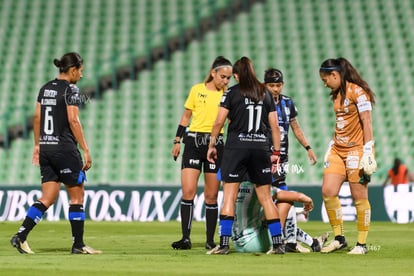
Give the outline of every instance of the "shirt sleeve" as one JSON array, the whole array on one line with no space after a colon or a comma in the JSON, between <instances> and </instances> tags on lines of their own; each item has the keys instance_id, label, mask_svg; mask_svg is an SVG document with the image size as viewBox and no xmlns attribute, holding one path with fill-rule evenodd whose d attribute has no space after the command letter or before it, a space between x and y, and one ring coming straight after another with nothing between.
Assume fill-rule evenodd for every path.
<instances>
[{"instance_id":1,"label":"shirt sleeve","mask_svg":"<svg viewBox=\"0 0 414 276\"><path fill-rule=\"evenodd\" d=\"M196 91L193 86L191 89L189 94L184 105L185 108L193 111L195 108L195 102L196 96L195 98Z\"/></svg>"}]
</instances>

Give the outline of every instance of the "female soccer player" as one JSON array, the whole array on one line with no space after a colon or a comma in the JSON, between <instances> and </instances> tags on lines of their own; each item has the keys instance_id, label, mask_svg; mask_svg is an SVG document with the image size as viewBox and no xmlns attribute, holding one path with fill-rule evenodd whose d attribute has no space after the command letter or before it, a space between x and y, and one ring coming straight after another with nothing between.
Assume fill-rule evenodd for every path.
<instances>
[{"instance_id":1,"label":"female soccer player","mask_svg":"<svg viewBox=\"0 0 414 276\"><path fill-rule=\"evenodd\" d=\"M290 126L299 143L304 147L307 152L308 158L311 165L316 164L317 160L315 155L301 127L297 118L298 113L295 105L292 99L282 93L284 85L284 79L282 71L274 68L270 68L265 71L264 82L267 88L272 94L276 103L276 109L278 116L278 123L281 134L281 151L279 166L273 176L273 186L283 190L287 190L286 177L289 166L288 160L289 144L289 132ZM286 239L285 252L295 252L308 253L309 249L301 247L297 242L296 210L293 205L293 202L288 202L281 200L277 200L277 204L284 232L284 238ZM315 241L313 248L314 252L320 250L319 243Z\"/></svg>"},{"instance_id":2,"label":"female soccer player","mask_svg":"<svg viewBox=\"0 0 414 276\"><path fill-rule=\"evenodd\" d=\"M99 254L103 252L85 245L83 240L85 215L83 206L84 202L84 189L85 171L91 168L92 162L88 146L84 137L81 123L78 115L81 98L76 84L82 76L83 66L83 61L78 53L71 52L64 55L59 59L54 59L54 65L59 68L59 74L57 78L46 83L39 91L34 117L34 138L33 163L40 166L42 185L42 196L28 209L26 217L18 231L9 242L21 253L33 254L26 240L29 233L40 220L45 212L55 201L59 193L61 183L64 183L70 198L68 213L72 231L73 242L71 254ZM84 163L77 146L78 142L83 152Z\"/></svg>"},{"instance_id":3,"label":"female soccer player","mask_svg":"<svg viewBox=\"0 0 414 276\"><path fill-rule=\"evenodd\" d=\"M356 245L348 254L367 254L366 241L369 229L371 209L368 197L368 184L371 176L376 170L377 165L374 156L374 140L372 128L372 107L375 102L375 94L348 60L343 58L325 60L319 69L320 77L326 87L331 89L331 97L336 115L336 125L334 137L325 155L325 165L322 189L323 200L335 238L326 247L322 248L321 253L327 253L348 247L344 235L341 204L338 195L342 184L348 180L353 199L356 207L358 236Z\"/></svg>"},{"instance_id":4,"label":"female soccer player","mask_svg":"<svg viewBox=\"0 0 414 276\"><path fill-rule=\"evenodd\" d=\"M181 220L182 238L171 245L175 249L191 249L192 245L190 240L191 224L193 217L193 203L196 193L198 180L202 170L204 171L204 193L206 209L206 249L211 249L215 247L214 239L215 229L217 225L218 209L218 205L217 200L220 183L217 179L216 174L221 162L223 147L223 129L219 130L220 134L217 140L218 158L215 163L209 162L206 158L211 129L217 114L220 100L232 76L232 65L230 61L220 55L214 60L206 80L202 83L197 84L192 87L189 95L184 105L185 109L180 121L173 144L172 154L175 160L179 157L181 139L184 135L183 143L185 144L181 167L181 179L182 197L180 209ZM189 124L189 132L186 134L186 128Z\"/></svg>"},{"instance_id":5,"label":"female soccer player","mask_svg":"<svg viewBox=\"0 0 414 276\"><path fill-rule=\"evenodd\" d=\"M223 187L224 197L223 204L220 214L220 245L208 252L208 254L228 254L230 250L229 243L232 233L235 211L235 204L240 185L246 174L255 185L255 189L259 202L263 206L265 217L272 239L273 246L267 253L272 254L284 254L282 243L281 225L278 212L273 202L271 192L271 163L268 152L269 145L268 134L271 130L275 156L280 157L280 133L277 124L277 117L274 100L263 84L258 81L251 61L247 57L243 57L234 64L233 73L238 84L230 88L222 98L216 120L212 129L207 158L213 164L217 158L216 142L227 117L229 120L228 133L221 166L221 177L224 182Z\"/></svg>"}]
</instances>

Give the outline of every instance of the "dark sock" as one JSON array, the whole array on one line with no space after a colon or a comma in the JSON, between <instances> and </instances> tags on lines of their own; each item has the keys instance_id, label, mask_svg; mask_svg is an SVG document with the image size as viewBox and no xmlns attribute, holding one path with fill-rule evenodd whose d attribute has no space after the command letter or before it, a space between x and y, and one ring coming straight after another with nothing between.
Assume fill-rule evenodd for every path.
<instances>
[{"instance_id":1,"label":"dark sock","mask_svg":"<svg viewBox=\"0 0 414 276\"><path fill-rule=\"evenodd\" d=\"M193 218L193 200L186 200L182 199L181 202L180 208L181 220L182 233L183 239L189 239L190 237L192 220Z\"/></svg>"},{"instance_id":2,"label":"dark sock","mask_svg":"<svg viewBox=\"0 0 414 276\"><path fill-rule=\"evenodd\" d=\"M218 212L218 205L216 204L206 204L206 238L207 242L214 242L214 236L217 224Z\"/></svg>"},{"instance_id":3,"label":"dark sock","mask_svg":"<svg viewBox=\"0 0 414 276\"><path fill-rule=\"evenodd\" d=\"M21 240L23 243L27 238L27 237L30 232L34 227L42 218L43 215L47 209L48 208L39 201L36 201L29 209L25 218L25 219L22 224L18 231L18 236Z\"/></svg>"},{"instance_id":4,"label":"dark sock","mask_svg":"<svg viewBox=\"0 0 414 276\"><path fill-rule=\"evenodd\" d=\"M272 241L273 247L274 247L278 246L282 244L282 235L275 235L277 236L272 236ZM296 246L295 247L296 249Z\"/></svg>"},{"instance_id":5,"label":"dark sock","mask_svg":"<svg viewBox=\"0 0 414 276\"><path fill-rule=\"evenodd\" d=\"M220 236L220 244L221 248L223 246L229 246L229 244L230 236Z\"/></svg>"},{"instance_id":6,"label":"dark sock","mask_svg":"<svg viewBox=\"0 0 414 276\"><path fill-rule=\"evenodd\" d=\"M85 245L83 241L84 227L85 214L84 212L83 205L70 205L69 208L69 218L71 226L73 242L73 246L77 248L81 248Z\"/></svg>"},{"instance_id":7,"label":"dark sock","mask_svg":"<svg viewBox=\"0 0 414 276\"><path fill-rule=\"evenodd\" d=\"M339 236L335 236L335 240L339 241L342 245L345 241L345 237L343 236L337 235Z\"/></svg>"}]
</instances>

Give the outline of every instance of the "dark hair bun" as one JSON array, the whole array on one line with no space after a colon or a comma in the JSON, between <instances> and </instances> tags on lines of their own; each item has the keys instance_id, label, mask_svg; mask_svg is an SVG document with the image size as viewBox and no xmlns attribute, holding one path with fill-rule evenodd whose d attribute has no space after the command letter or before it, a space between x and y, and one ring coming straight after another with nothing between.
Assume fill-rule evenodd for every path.
<instances>
[{"instance_id":1,"label":"dark hair bun","mask_svg":"<svg viewBox=\"0 0 414 276\"><path fill-rule=\"evenodd\" d=\"M61 61L58 59L56 57L53 61L54 65L59 68L61 67Z\"/></svg>"}]
</instances>

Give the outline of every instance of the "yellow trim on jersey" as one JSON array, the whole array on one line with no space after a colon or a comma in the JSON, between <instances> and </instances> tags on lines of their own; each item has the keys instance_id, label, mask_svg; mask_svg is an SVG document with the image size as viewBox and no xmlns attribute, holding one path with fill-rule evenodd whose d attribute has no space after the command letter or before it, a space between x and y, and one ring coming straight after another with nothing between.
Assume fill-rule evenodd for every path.
<instances>
[{"instance_id":1,"label":"yellow trim on jersey","mask_svg":"<svg viewBox=\"0 0 414 276\"><path fill-rule=\"evenodd\" d=\"M192 111L192 117L189 129L190 132L199 132L210 133L218 113L219 105L222 96L224 92L223 90L217 91L212 91L207 89L205 83L199 83L192 87L185 103L184 107ZM221 129L220 133L224 133L224 129Z\"/></svg>"}]
</instances>

